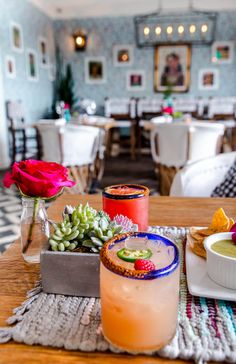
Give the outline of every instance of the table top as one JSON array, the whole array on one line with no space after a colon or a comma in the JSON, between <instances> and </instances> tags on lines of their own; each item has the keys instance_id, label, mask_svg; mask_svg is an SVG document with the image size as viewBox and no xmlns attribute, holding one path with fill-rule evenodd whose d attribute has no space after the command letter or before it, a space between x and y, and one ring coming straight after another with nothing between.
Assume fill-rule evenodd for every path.
<instances>
[{"instance_id":1,"label":"table top","mask_svg":"<svg viewBox=\"0 0 236 364\"><path fill-rule=\"evenodd\" d=\"M194 125L194 122L201 122L201 121L206 123L206 122L210 123L223 124L225 129L231 129L235 127L236 127L236 121L232 119L233 120L213 120L209 119L203 120L194 119L196 120L192 120L192 125ZM151 131L156 128L157 125L160 125L160 123L156 123L151 121L152 120L142 120L142 124L143 128L147 131ZM173 121L174 124L178 123L178 121ZM190 123L191 125L191 122Z\"/></svg>"},{"instance_id":2,"label":"table top","mask_svg":"<svg viewBox=\"0 0 236 364\"><path fill-rule=\"evenodd\" d=\"M34 123L30 124L23 124L23 128L36 128L40 125L46 125L50 124L53 125L57 125L58 127L62 126L71 125L76 125L80 126L80 125L97 127L106 130L108 130L117 126L117 121L111 118L99 117L93 117L95 118L87 119L80 119L80 120L72 118L68 125L64 119L41 119Z\"/></svg>"},{"instance_id":3,"label":"table top","mask_svg":"<svg viewBox=\"0 0 236 364\"><path fill-rule=\"evenodd\" d=\"M213 213L218 207L223 207L225 211L229 216L236 217L236 206L235 199L213 198L182 198L154 196L150 198L150 204L149 225L177 226L203 226L210 223ZM59 349L49 348L38 346L30 346L11 342L6 344L0 345L0 363L43 363L74 363L107 364L126 363L132 359L132 364L140 364L145 362L146 364L163 363L186 363L183 361L141 356L132 357L127 355L119 355L108 353L92 353L72 352ZM0 327L5 326L5 322L8 317L12 315L12 310L23 302L27 291L33 287L39 276L39 264L26 264L21 256L19 241L17 241L0 257ZM48 209L48 217L56 221L60 220L63 207L67 204L75 205L88 202L95 208L101 208L102 195L63 195L56 200Z\"/></svg>"}]
</instances>

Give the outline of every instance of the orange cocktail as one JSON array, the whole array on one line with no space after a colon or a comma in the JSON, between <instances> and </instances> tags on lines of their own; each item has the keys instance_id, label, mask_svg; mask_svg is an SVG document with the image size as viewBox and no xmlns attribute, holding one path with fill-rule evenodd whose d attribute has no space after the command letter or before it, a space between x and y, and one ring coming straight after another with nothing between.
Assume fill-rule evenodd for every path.
<instances>
[{"instance_id":1,"label":"orange cocktail","mask_svg":"<svg viewBox=\"0 0 236 364\"><path fill-rule=\"evenodd\" d=\"M126 248L127 234L122 234L112 239L104 245L101 251L100 281L101 307L102 330L106 339L117 347L133 352L137 352L157 350L165 345L172 339L175 334L177 324L179 292L179 279L180 269L178 248L168 239L155 234L145 233L132 233L131 236L137 238L135 245L137 249L140 240L140 249L133 250ZM149 271L144 270L140 270L140 261L154 266L153 270ZM148 259L139 259L139 256L147 256L148 253ZM143 246L143 240L147 240L147 244ZM139 267L135 268L137 263L139 263ZM150 250L152 254L150 258Z\"/></svg>"},{"instance_id":2,"label":"orange cocktail","mask_svg":"<svg viewBox=\"0 0 236 364\"><path fill-rule=\"evenodd\" d=\"M110 217L112 219L118 214L122 214L132 220L134 224L137 224L140 231L146 231L148 227L148 220L149 198L149 189L145 186L133 184L120 184L122 185L117 185L106 187L103 193L103 209Z\"/></svg>"}]
</instances>

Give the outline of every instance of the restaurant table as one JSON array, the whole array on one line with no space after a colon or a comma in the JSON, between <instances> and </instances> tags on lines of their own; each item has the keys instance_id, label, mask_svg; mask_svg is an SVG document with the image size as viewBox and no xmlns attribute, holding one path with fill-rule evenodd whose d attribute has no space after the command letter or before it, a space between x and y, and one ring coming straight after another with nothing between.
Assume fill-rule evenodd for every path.
<instances>
[{"instance_id":1,"label":"restaurant table","mask_svg":"<svg viewBox=\"0 0 236 364\"><path fill-rule=\"evenodd\" d=\"M5 344L0 344L0 364L11 363L41 363L45 364L52 363L64 363L68 364L72 363L107 364L126 363L139 364L143 363L147 364L162 363L186 363L186 361L180 360L169 360L164 358L144 356L134 356L108 353L88 353L76 351L69 351L49 347L37 346L29 346L14 342L10 342ZM149 225L174 226L207 226L210 222L214 211L219 207L223 207L227 215L236 218L236 200L232 198L183 198L151 196L150 202ZM6 319L12 315L12 310L23 302L27 291L32 288L39 277L39 264L26 264L20 253L20 245L18 240L16 243L12 244L0 258L0 327L6 326ZM75 206L79 203L84 203L88 202L93 207L97 209L102 208L102 199L101 195L62 195L48 208L48 217L55 221L60 221L62 212L65 205L68 204Z\"/></svg>"}]
</instances>

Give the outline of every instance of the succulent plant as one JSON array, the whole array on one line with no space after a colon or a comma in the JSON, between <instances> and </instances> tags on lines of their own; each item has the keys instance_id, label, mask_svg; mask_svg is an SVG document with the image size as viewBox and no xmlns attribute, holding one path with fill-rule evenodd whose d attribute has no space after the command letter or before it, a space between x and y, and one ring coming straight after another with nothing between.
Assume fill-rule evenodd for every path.
<instances>
[{"instance_id":1,"label":"succulent plant","mask_svg":"<svg viewBox=\"0 0 236 364\"><path fill-rule=\"evenodd\" d=\"M115 223L122 226L124 231L127 232L136 231L138 230L138 226L134 224L133 224L132 220L125 216L121 214L119 214L115 216L113 220Z\"/></svg>"},{"instance_id":2,"label":"succulent plant","mask_svg":"<svg viewBox=\"0 0 236 364\"><path fill-rule=\"evenodd\" d=\"M87 249L91 252L97 253L106 241L110 239L114 236L124 231L128 231L124 227L115 221L111 221L108 215L102 211L97 211L87 204L84 206L81 204L75 208L71 206L67 205L64 210L63 215L63 221L60 223L52 223L54 230L49 239L49 243L53 251L75 251Z\"/></svg>"}]
</instances>

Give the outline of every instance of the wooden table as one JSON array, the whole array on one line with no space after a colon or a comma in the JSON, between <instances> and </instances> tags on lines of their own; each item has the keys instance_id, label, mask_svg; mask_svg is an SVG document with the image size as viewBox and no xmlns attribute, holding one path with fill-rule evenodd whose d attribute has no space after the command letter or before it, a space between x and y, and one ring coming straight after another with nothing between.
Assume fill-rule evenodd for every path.
<instances>
[{"instance_id":1,"label":"wooden table","mask_svg":"<svg viewBox=\"0 0 236 364\"><path fill-rule=\"evenodd\" d=\"M186 363L181 360L176 360L170 361L166 359L141 356L136 357L123 355L118 355L107 353L91 353L71 352L60 349L49 348L38 346L30 346L11 342L6 344L0 345L0 364L11 363L40 363L44 364L53 363L63 363L67 364L74 363L107 364L126 363L139 364L143 363L147 364L162 363ZM236 199L202 198L185 198L163 197L154 196L150 198L150 208L149 225L182 226L203 226L209 224L214 211L219 207L223 207L228 215L236 218ZM0 327L5 325L5 321L12 313L12 309L18 306L24 301L26 292L33 287L39 275L39 265L30 265L24 262L21 256L19 242L15 242L0 258ZM50 207L48 211L49 218L56 220L60 220L61 213L65 204L75 205L79 203L84 203L88 201L93 208L101 208L101 195L63 195L54 202Z\"/></svg>"}]
</instances>

